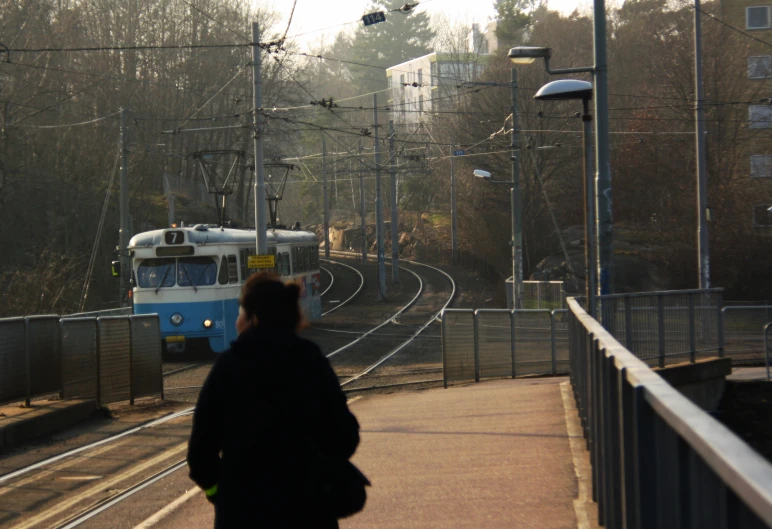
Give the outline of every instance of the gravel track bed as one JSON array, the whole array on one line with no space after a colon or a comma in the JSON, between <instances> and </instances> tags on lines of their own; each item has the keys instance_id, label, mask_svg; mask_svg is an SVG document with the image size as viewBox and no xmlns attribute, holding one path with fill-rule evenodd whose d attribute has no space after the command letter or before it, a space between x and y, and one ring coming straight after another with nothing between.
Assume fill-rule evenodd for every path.
<instances>
[{"instance_id":1,"label":"gravel track bed","mask_svg":"<svg viewBox=\"0 0 772 529\"><path fill-rule=\"evenodd\" d=\"M435 321L426 328L407 346L365 376L346 385L344 389L352 391L362 387L383 386L441 379L442 360L440 334L441 329L439 321ZM382 328L389 335L376 337L389 352L411 337L437 313L447 302L453 287L446 277L435 269L404 264L421 277L424 284L424 291L415 305L398 318L395 323ZM364 354L351 361L345 370L337 371L344 376L353 371L358 372L372 364L382 357L373 358L371 354Z\"/></svg>"}]
</instances>

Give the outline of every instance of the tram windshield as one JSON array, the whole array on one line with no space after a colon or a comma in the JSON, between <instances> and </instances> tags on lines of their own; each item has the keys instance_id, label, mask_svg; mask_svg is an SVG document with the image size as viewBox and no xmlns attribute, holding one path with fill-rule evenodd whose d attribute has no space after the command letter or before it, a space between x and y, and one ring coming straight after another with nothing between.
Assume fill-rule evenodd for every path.
<instances>
[{"instance_id":1,"label":"tram windshield","mask_svg":"<svg viewBox=\"0 0 772 529\"><path fill-rule=\"evenodd\" d=\"M138 285L143 288L151 288L170 287L175 284L176 274L175 258L163 258L161 259L147 259L142 261L137 269Z\"/></svg>"},{"instance_id":2,"label":"tram windshield","mask_svg":"<svg viewBox=\"0 0 772 529\"><path fill-rule=\"evenodd\" d=\"M178 286L199 286L214 285L217 277L217 265L215 260L210 257L186 257L178 259L177 282Z\"/></svg>"}]
</instances>

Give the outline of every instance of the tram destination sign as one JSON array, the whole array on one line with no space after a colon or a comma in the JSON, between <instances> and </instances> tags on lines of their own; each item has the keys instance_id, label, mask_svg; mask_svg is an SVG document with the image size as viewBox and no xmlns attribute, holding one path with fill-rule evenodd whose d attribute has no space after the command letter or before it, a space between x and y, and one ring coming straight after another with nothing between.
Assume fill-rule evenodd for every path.
<instances>
[{"instance_id":1,"label":"tram destination sign","mask_svg":"<svg viewBox=\"0 0 772 529\"><path fill-rule=\"evenodd\" d=\"M252 269L266 269L275 268L275 255L249 255L247 261L247 268Z\"/></svg>"},{"instance_id":2,"label":"tram destination sign","mask_svg":"<svg viewBox=\"0 0 772 529\"><path fill-rule=\"evenodd\" d=\"M384 11L379 11L373 13L367 14L362 17L362 20L365 26L367 26L386 21L386 16Z\"/></svg>"}]
</instances>

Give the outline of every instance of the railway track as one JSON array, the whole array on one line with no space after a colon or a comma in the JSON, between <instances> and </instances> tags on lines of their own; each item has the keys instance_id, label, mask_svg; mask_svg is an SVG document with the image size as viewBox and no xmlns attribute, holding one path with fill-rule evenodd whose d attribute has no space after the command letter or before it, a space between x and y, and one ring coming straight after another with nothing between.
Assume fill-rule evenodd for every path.
<instances>
[{"instance_id":1,"label":"railway track","mask_svg":"<svg viewBox=\"0 0 772 529\"><path fill-rule=\"evenodd\" d=\"M432 327L442 309L451 303L455 294L455 284L449 275L431 266L410 262L404 269L417 288L407 301L377 325L368 329L353 331L346 343L329 354L332 360L348 358L344 363L350 365L352 356L365 355L353 366L347 367L341 384L348 392L395 388L433 382L425 380L417 382L394 382L394 374L379 372L379 368L400 353L416 347L416 341ZM22 516L12 528L53 527L68 529L84 524L186 466L185 460L179 457L180 446L164 446L155 452L150 450L131 464L93 483L74 488L74 497L83 499L46 503L36 507L34 516ZM110 454L120 452L128 446L139 446L142 440L161 437L163 433L154 431L170 424L188 429L193 406L104 439L69 451L7 474L0 476L0 494L8 494L52 477L79 463L87 463L96 458L110 459ZM322 294L328 295L346 290L345 300L322 314L327 315L347 306L352 310L352 301L362 294L365 287L364 275L354 267L337 261L324 268L330 275L330 283ZM437 372L436 366L408 369L400 366L401 376L426 376ZM358 278L353 285L351 280L336 279L336 274L329 268L340 267L354 273L349 276ZM165 377L193 369L201 363L167 369ZM105 479L114 485L105 492ZM428 272L434 277L424 279ZM348 287L341 290L345 283L349 283ZM90 467L82 470L90 472Z\"/></svg>"}]
</instances>

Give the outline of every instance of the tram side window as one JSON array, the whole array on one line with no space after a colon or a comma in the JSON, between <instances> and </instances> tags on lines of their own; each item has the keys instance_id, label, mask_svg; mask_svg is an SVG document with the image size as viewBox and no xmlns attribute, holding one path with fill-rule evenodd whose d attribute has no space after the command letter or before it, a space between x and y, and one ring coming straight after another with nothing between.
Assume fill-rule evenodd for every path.
<instances>
[{"instance_id":1,"label":"tram side window","mask_svg":"<svg viewBox=\"0 0 772 529\"><path fill-rule=\"evenodd\" d=\"M228 283L228 272L227 259L224 255L221 259L221 263L219 272L218 277L218 282L220 285L224 285Z\"/></svg>"},{"instance_id":2,"label":"tram side window","mask_svg":"<svg viewBox=\"0 0 772 529\"><path fill-rule=\"evenodd\" d=\"M319 270L319 249L318 245L315 245L311 247L312 269L315 270Z\"/></svg>"},{"instance_id":3,"label":"tram side window","mask_svg":"<svg viewBox=\"0 0 772 529\"><path fill-rule=\"evenodd\" d=\"M137 270L138 282L138 287L145 288L171 287L175 285L176 273L175 259L171 258L164 258L162 259L147 259L142 261L139 265Z\"/></svg>"},{"instance_id":4,"label":"tram side window","mask_svg":"<svg viewBox=\"0 0 772 529\"><path fill-rule=\"evenodd\" d=\"M306 272L312 269L311 264L311 251L310 253L311 248L307 246L304 246L303 249L304 259Z\"/></svg>"},{"instance_id":5,"label":"tram side window","mask_svg":"<svg viewBox=\"0 0 772 529\"><path fill-rule=\"evenodd\" d=\"M277 253L275 258L276 268L277 274L278 272L281 276L282 274L282 257L281 253Z\"/></svg>"},{"instance_id":6,"label":"tram side window","mask_svg":"<svg viewBox=\"0 0 772 529\"><path fill-rule=\"evenodd\" d=\"M228 282L232 284L239 282L238 268L237 257L236 255L227 255L227 266Z\"/></svg>"},{"instance_id":7,"label":"tram side window","mask_svg":"<svg viewBox=\"0 0 772 529\"><path fill-rule=\"evenodd\" d=\"M296 275L304 271L303 266L302 256L300 247L295 247L291 250L293 250L294 272Z\"/></svg>"},{"instance_id":8,"label":"tram side window","mask_svg":"<svg viewBox=\"0 0 772 529\"><path fill-rule=\"evenodd\" d=\"M282 264L282 275L287 276L291 276L290 257L288 252L284 252L281 254L282 258L281 262Z\"/></svg>"}]
</instances>

